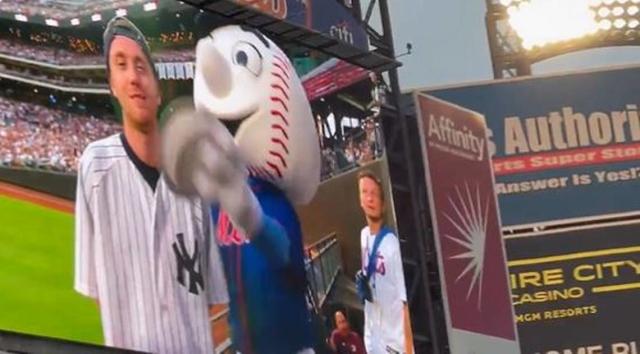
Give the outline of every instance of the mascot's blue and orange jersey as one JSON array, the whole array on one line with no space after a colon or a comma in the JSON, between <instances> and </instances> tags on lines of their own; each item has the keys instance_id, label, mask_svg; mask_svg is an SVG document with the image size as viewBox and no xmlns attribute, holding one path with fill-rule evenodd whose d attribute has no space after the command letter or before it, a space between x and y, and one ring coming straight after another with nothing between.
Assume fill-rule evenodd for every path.
<instances>
[{"instance_id":1,"label":"mascot's blue and orange jersey","mask_svg":"<svg viewBox=\"0 0 640 354\"><path fill-rule=\"evenodd\" d=\"M233 342L237 350L245 354L272 354L295 353L303 349L313 347L313 339L310 315L305 299L306 282L301 228L295 210L281 190L264 180L250 178L249 183L264 212L283 227L290 242L289 256L291 261L285 266L278 266L272 263L260 249L248 242L242 233L235 229L225 213L216 207L212 207L212 217L216 224L216 233L222 256L228 283L230 303L230 322Z\"/></svg>"}]
</instances>

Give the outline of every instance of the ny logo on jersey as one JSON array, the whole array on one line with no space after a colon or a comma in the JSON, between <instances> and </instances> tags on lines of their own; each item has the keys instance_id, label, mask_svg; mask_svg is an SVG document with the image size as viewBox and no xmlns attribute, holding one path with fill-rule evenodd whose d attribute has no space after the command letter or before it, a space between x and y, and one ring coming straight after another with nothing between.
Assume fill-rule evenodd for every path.
<instances>
[{"instance_id":1,"label":"ny logo on jersey","mask_svg":"<svg viewBox=\"0 0 640 354\"><path fill-rule=\"evenodd\" d=\"M220 210L217 225L217 232L216 232L219 243L219 245L224 246L237 245L241 245L248 242L248 241L244 234L233 226L233 224L226 213Z\"/></svg>"},{"instance_id":2,"label":"ny logo on jersey","mask_svg":"<svg viewBox=\"0 0 640 354\"><path fill-rule=\"evenodd\" d=\"M199 249L197 240L194 240L194 250L193 255L189 255L188 251L185 246L183 232L176 235L178 242L174 242L172 246L177 262L177 280L181 285L186 287L185 278L185 273L187 273L189 278L189 284L188 288L191 293L198 295L200 290L204 290L204 281L202 276L199 258Z\"/></svg>"}]
</instances>

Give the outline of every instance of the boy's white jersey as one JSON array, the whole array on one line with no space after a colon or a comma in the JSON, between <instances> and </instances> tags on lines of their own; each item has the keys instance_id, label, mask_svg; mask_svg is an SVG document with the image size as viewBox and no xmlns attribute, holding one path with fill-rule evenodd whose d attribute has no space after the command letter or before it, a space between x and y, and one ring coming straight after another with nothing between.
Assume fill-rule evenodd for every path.
<instances>
[{"instance_id":1,"label":"boy's white jersey","mask_svg":"<svg viewBox=\"0 0 640 354\"><path fill-rule=\"evenodd\" d=\"M373 302L365 301L364 310L365 323L364 330L364 341L367 352L372 354L401 353L405 352L404 307L406 300L406 291L400 250L399 239L390 231L381 242L377 251L376 272L371 276L369 281L372 291ZM365 273L368 264L370 251L373 246L376 235L371 234L368 226L361 230L362 269Z\"/></svg>"}]
</instances>

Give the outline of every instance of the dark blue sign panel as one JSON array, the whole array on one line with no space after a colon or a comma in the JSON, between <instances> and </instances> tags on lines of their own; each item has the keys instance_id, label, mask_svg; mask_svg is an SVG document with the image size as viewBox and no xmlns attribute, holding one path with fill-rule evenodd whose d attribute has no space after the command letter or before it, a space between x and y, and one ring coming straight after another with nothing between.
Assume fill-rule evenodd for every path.
<instances>
[{"instance_id":1,"label":"dark blue sign panel","mask_svg":"<svg viewBox=\"0 0 640 354\"><path fill-rule=\"evenodd\" d=\"M445 89L427 90L426 93L484 114L491 132L493 160L503 226L518 226L595 217L601 215L625 214L640 211L640 115L637 110L640 103L640 67L549 77L510 80Z\"/></svg>"},{"instance_id":2,"label":"dark blue sign panel","mask_svg":"<svg viewBox=\"0 0 640 354\"><path fill-rule=\"evenodd\" d=\"M306 27L325 34L346 43L363 50L368 50L368 42L365 27L353 14L352 10L336 0L233 0L234 2L253 7L272 16L286 21L293 24Z\"/></svg>"},{"instance_id":3,"label":"dark blue sign panel","mask_svg":"<svg viewBox=\"0 0 640 354\"><path fill-rule=\"evenodd\" d=\"M613 225L594 228L556 232L528 237L506 239L513 302L515 307L522 354L625 354L638 353L640 341L637 319L640 315L640 247L638 243L640 224L636 223Z\"/></svg>"}]
</instances>

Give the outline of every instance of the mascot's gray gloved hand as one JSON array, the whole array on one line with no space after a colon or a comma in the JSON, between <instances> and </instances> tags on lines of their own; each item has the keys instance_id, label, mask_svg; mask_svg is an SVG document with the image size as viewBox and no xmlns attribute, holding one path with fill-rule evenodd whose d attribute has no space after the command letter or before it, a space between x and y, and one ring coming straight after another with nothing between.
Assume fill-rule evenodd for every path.
<instances>
[{"instance_id":1,"label":"mascot's gray gloved hand","mask_svg":"<svg viewBox=\"0 0 640 354\"><path fill-rule=\"evenodd\" d=\"M233 223L250 237L256 234L261 226L261 209L247 182L248 172L231 135L226 128L219 120L191 107L183 107L176 110L165 124L162 131L162 167L173 189L187 195L198 195L208 203L219 203L221 208L228 214Z\"/></svg>"},{"instance_id":2,"label":"mascot's gray gloved hand","mask_svg":"<svg viewBox=\"0 0 640 354\"><path fill-rule=\"evenodd\" d=\"M168 178L170 187L180 193L187 195L198 195L208 203L219 203L220 208L226 212L234 225L239 229L278 266L283 266L289 263L289 249L290 243L285 231L279 223L264 214L256 198L247 182L248 172L231 134L219 120L203 112L196 111L191 107L180 107L174 112L162 128L162 168Z\"/></svg>"}]
</instances>

